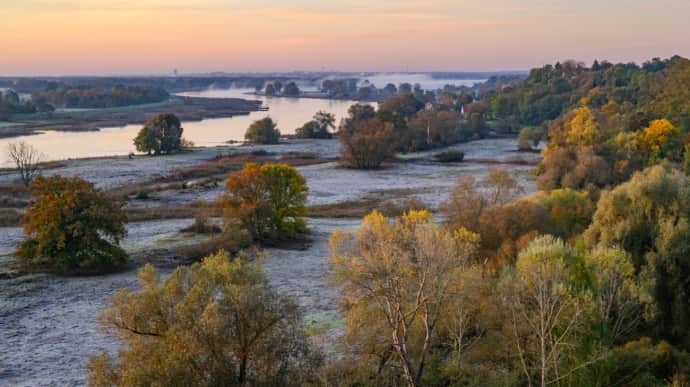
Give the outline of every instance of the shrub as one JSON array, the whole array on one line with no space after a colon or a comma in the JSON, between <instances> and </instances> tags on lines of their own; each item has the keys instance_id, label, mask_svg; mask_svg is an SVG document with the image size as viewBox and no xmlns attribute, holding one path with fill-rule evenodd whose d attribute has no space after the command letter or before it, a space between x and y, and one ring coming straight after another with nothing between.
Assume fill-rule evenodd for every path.
<instances>
[{"instance_id":1,"label":"shrub","mask_svg":"<svg viewBox=\"0 0 690 387\"><path fill-rule=\"evenodd\" d=\"M459 162L463 161L464 157L464 152L460 151L446 151L434 155L434 157L437 161L442 162Z\"/></svg>"},{"instance_id":2,"label":"shrub","mask_svg":"<svg viewBox=\"0 0 690 387\"><path fill-rule=\"evenodd\" d=\"M270 117L266 117L251 124L245 134L245 140L252 143L259 144L277 144L279 141L280 133L275 122Z\"/></svg>"},{"instance_id":3,"label":"shrub","mask_svg":"<svg viewBox=\"0 0 690 387\"><path fill-rule=\"evenodd\" d=\"M15 254L24 266L33 270L46 270L69 274L78 274L110 271L123 265L126 260L126 253L117 244L126 234L126 216L122 209L123 203L114 200L101 190L94 188L93 184L79 178L68 178L58 175L49 177L37 176L29 188L34 201L27 209L23 222L24 232L28 236L20 245Z\"/></svg>"}]
</instances>

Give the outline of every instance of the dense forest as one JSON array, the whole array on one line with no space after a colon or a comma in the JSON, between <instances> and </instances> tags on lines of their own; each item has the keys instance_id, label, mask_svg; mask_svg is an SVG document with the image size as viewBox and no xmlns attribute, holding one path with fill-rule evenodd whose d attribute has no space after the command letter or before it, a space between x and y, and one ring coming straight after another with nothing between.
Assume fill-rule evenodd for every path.
<instances>
[{"instance_id":1,"label":"dense forest","mask_svg":"<svg viewBox=\"0 0 690 387\"><path fill-rule=\"evenodd\" d=\"M639 66L635 64L616 64L595 61L591 67L571 61L532 70L529 76L520 86L503 88L487 97L493 114L498 121L512 121L527 125L522 134L524 141L548 140L539 172L538 184L542 189L563 188L601 188L627 180L633 172L665 160L687 164L686 160L690 155L685 150L690 138L690 60L677 56L665 60L656 58Z\"/></svg>"}]
</instances>

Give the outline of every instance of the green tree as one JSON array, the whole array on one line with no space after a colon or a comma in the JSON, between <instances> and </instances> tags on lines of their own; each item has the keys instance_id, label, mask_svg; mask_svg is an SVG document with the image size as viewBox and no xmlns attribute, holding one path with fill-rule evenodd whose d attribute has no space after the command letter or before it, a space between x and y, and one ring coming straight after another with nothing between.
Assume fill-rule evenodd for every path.
<instances>
[{"instance_id":1,"label":"green tree","mask_svg":"<svg viewBox=\"0 0 690 387\"><path fill-rule=\"evenodd\" d=\"M162 153L169 153L181 150L183 129L179 119L173 114L161 114L148 121L145 125L139 132L134 141L137 151L158 155Z\"/></svg>"},{"instance_id":2,"label":"green tree","mask_svg":"<svg viewBox=\"0 0 690 387\"><path fill-rule=\"evenodd\" d=\"M602 370L609 366L615 346L630 339L636 333L641 321L642 298L631 258L627 253L619 248L596 248L591 250L577 249L550 235L535 238L527 248L521 251L514 270L507 271L501 286L502 296L511 321L511 334L514 338L520 366L529 384L546 385L604 385L611 382Z\"/></svg>"},{"instance_id":3,"label":"green tree","mask_svg":"<svg viewBox=\"0 0 690 387\"><path fill-rule=\"evenodd\" d=\"M127 255L117 244L126 234L126 216L122 209L123 203L114 200L101 190L94 188L93 184L79 178L69 178L58 175L49 177L37 176L28 188L34 201L27 209L23 222L24 232L28 236L19 246L14 254L19 258L21 264L30 270L44 270L70 274L99 273L119 268L125 263Z\"/></svg>"},{"instance_id":4,"label":"green tree","mask_svg":"<svg viewBox=\"0 0 690 387\"><path fill-rule=\"evenodd\" d=\"M128 385L164 385L168 386L277 385L300 386L312 379L320 362L320 356L309 347L301 315L296 304L289 299L276 293L269 285L258 264L249 262L246 257L239 257L232 260L222 251L188 267L179 267L163 282L154 268L149 264L140 270L138 277L141 290L134 292L128 289L121 290L114 296L111 307L102 312L101 319L104 328L119 335L125 344L115 362L107 353L91 358L89 364L91 386Z\"/></svg>"},{"instance_id":5,"label":"green tree","mask_svg":"<svg viewBox=\"0 0 690 387\"><path fill-rule=\"evenodd\" d=\"M252 238L259 241L268 241L293 238L308 231L304 219L306 212L305 204L308 190L305 178L291 166L280 164L267 164L260 166L256 164L246 164L243 170L230 175L226 183L226 192L222 202L224 223L226 229L240 228L248 231Z\"/></svg>"},{"instance_id":6,"label":"green tree","mask_svg":"<svg viewBox=\"0 0 690 387\"><path fill-rule=\"evenodd\" d=\"M245 140L257 144L278 144L281 132L277 129L277 125L270 117L266 117L255 121L250 125L245 134Z\"/></svg>"},{"instance_id":7,"label":"green tree","mask_svg":"<svg viewBox=\"0 0 690 387\"><path fill-rule=\"evenodd\" d=\"M332 138L333 135L330 130L335 127L335 115L321 111L319 111L314 115L313 119L304 124L302 127L296 129L296 136L300 138Z\"/></svg>"},{"instance_id":8,"label":"green tree","mask_svg":"<svg viewBox=\"0 0 690 387\"><path fill-rule=\"evenodd\" d=\"M609 191L603 192L596 209L592 223L584 235L588 245L598 245L602 246L619 245L631 254L642 287L653 299L645 313L650 322L657 337L664 338L686 349L690 348L690 332L687 328L690 323L690 284L687 280L690 276L690 182L684 173L668 165L657 165L634 174L631 180Z\"/></svg>"}]
</instances>

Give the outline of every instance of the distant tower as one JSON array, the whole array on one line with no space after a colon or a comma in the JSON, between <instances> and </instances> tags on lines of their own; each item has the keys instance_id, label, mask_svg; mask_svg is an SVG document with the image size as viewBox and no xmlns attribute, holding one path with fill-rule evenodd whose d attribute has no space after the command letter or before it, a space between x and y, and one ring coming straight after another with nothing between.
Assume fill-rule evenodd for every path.
<instances>
[{"instance_id":1,"label":"distant tower","mask_svg":"<svg viewBox=\"0 0 690 387\"><path fill-rule=\"evenodd\" d=\"M178 71L179 70L175 69L173 71L173 76L176 77L178 76Z\"/></svg>"}]
</instances>

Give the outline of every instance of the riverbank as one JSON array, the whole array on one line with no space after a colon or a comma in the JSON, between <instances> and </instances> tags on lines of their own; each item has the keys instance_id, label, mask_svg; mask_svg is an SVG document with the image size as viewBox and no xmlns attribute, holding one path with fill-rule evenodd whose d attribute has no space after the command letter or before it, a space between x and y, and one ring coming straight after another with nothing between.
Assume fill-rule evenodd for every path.
<instances>
[{"instance_id":1,"label":"riverbank","mask_svg":"<svg viewBox=\"0 0 690 387\"><path fill-rule=\"evenodd\" d=\"M30 135L44 130L72 132L95 131L107 127L121 127L134 124L143 124L152 117L162 113L174 113L182 121L199 121L212 118L225 118L243 115L248 115L253 112L266 110L261 101L236 98L206 98L183 96L177 96L160 103L101 109L90 109L61 111L50 113L40 113L17 117L13 121L4 123L0 128L0 138L7 138Z\"/></svg>"}]
</instances>

